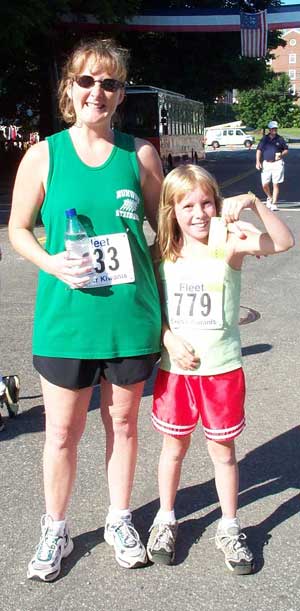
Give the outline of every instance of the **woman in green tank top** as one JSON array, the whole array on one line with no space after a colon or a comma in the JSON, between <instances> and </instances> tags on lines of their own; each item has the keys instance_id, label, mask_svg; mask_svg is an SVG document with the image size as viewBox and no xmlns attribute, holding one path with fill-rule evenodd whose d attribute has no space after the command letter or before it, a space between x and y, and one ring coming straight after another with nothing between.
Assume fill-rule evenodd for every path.
<instances>
[{"instance_id":1,"label":"woman in green tank top","mask_svg":"<svg viewBox=\"0 0 300 611\"><path fill-rule=\"evenodd\" d=\"M44 453L44 471L46 512L42 519L42 536L37 551L28 566L28 577L52 582L59 574L62 559L74 549L66 521L66 513L75 477L77 446L83 432L93 385L101 383L101 412L106 434L106 458L110 505L105 527L105 540L113 546L118 563L128 569L147 563L146 551L131 521L130 499L137 452L137 415L145 380L151 373L160 348L161 315L158 295L149 251L143 231L144 214L156 231L156 212L163 175L159 155L150 143L118 132L111 128L112 117L124 98L128 54L111 40L96 40L81 45L72 53L64 68L59 90L60 111L69 128L31 147L21 161L15 184L9 230L12 244L19 253L39 267L39 274L33 336L34 365L40 374L46 413L46 439ZM94 257L70 258L64 246L64 211L72 207L76 209L89 237ZM46 230L46 247L42 248L32 232L39 212ZM93 267L97 276L97 285L87 287Z\"/></svg>"}]
</instances>

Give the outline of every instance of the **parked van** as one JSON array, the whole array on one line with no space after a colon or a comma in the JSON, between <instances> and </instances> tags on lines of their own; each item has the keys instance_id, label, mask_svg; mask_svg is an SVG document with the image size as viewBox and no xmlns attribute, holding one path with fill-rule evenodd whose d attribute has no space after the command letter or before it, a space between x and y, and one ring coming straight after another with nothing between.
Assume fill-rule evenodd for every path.
<instances>
[{"instance_id":1,"label":"parked van","mask_svg":"<svg viewBox=\"0 0 300 611\"><path fill-rule=\"evenodd\" d=\"M224 145L243 145L247 148L251 148L251 147L255 140L253 136L250 136L243 131L240 127L234 128L227 127L225 128L207 128L205 131L205 144L212 147L216 149Z\"/></svg>"}]
</instances>

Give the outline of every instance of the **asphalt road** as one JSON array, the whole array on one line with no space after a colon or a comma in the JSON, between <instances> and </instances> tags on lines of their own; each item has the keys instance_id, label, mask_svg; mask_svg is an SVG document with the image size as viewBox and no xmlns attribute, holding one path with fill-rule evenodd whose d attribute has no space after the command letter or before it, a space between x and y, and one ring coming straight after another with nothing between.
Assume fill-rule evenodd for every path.
<instances>
[{"instance_id":1,"label":"asphalt road","mask_svg":"<svg viewBox=\"0 0 300 611\"><path fill-rule=\"evenodd\" d=\"M205 166L210 172L214 174L222 188L222 192L225 196L233 195L250 190L256 193L264 202L265 196L261 187L261 179L260 174L255 167L255 160L256 152L255 147L249 150L244 148L234 148L224 147L212 152L208 146L206 157ZM285 180L280 189L280 196L279 201L283 207L289 207L298 206L300 200L298 185L298 179L300 159L300 148L299 144L290 144L288 157L286 158L285 169Z\"/></svg>"},{"instance_id":2,"label":"asphalt road","mask_svg":"<svg viewBox=\"0 0 300 611\"><path fill-rule=\"evenodd\" d=\"M44 436L44 412L38 377L31 364L31 333L36 277L35 268L12 251L8 243L6 224L0 226L0 241L3 251L1 267L1 351L0 368L5 373L19 373L21 380L21 409L16 419L9 420L4 413L7 428L0 436L1 502L0 573L0 611L153 611L157 609L191 611L232 611L237 608L252 611L299 611L300 509L299 349L297 315L300 309L299 280L300 258L299 244L300 226L298 181L299 150L294 150L287 163L287 180L282 190L283 216L295 233L297 243L294 249L285 254L261 260L249 257L244 268L241 315L246 319L249 307L260 314L255 322L241 326L244 361L248 387L247 400L247 427L237 443L241 477L239 503L239 514L256 557L256 574L246 577L233 577L225 567L221 553L215 549L213 538L220 515L213 480L213 472L200 426L194 436L192 446L186 459L176 509L180 524L176 564L172 567L149 566L133 571L122 569L115 563L112 551L103 540L103 530L108 502L104 465L104 437L99 415L99 394L96 388L88 416L86 431L80 446L77 481L68 516L75 545L74 552L65 561L60 578L53 585L26 581L26 567L39 538L39 520L43 511L41 458ZM158 502L156 475L161 438L150 426L151 380L146 387L139 418L140 447L132 504L135 522L145 542ZM255 173L236 179L253 168L253 151L219 151L208 154L207 165L223 184L223 192L228 195L251 189L260 193L259 174Z\"/></svg>"}]
</instances>

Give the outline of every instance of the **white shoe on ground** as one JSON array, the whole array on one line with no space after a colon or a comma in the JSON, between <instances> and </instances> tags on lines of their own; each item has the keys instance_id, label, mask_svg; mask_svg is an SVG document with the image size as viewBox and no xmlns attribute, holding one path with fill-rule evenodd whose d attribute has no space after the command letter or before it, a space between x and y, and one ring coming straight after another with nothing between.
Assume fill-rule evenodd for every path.
<instances>
[{"instance_id":1,"label":"white shoe on ground","mask_svg":"<svg viewBox=\"0 0 300 611\"><path fill-rule=\"evenodd\" d=\"M239 525L233 526L226 529L222 529L222 524L220 521L215 537L215 541L217 549L221 549L224 554L226 567L232 572L238 575L244 575L252 573L254 570L254 560L253 555L246 542L247 537L240 529Z\"/></svg>"},{"instance_id":2,"label":"white shoe on ground","mask_svg":"<svg viewBox=\"0 0 300 611\"><path fill-rule=\"evenodd\" d=\"M62 535L53 534L52 525L53 520L50 515L46 514L41 517L41 523L42 535L35 554L28 566L27 575L28 579L39 580L47 582L54 581L58 576L60 572L62 559L66 557L72 552L74 545L70 535L67 524Z\"/></svg>"},{"instance_id":3,"label":"white shoe on ground","mask_svg":"<svg viewBox=\"0 0 300 611\"><path fill-rule=\"evenodd\" d=\"M272 199L273 198L267 197L267 198L266 203L266 207L270 209L271 209L272 204L273 206Z\"/></svg>"},{"instance_id":4,"label":"white shoe on ground","mask_svg":"<svg viewBox=\"0 0 300 611\"><path fill-rule=\"evenodd\" d=\"M138 533L133 526L131 512L126 517L121 519L114 523L110 522L109 513L106 519L104 538L109 545L114 547L116 560L117 560L118 564L124 568L135 568L146 565L148 561L146 550L141 541Z\"/></svg>"},{"instance_id":5,"label":"white shoe on ground","mask_svg":"<svg viewBox=\"0 0 300 611\"><path fill-rule=\"evenodd\" d=\"M150 534L147 545L147 553L150 560L154 563L169 565L173 564L175 559L175 550L178 527L178 521L166 523L158 521L153 523L150 529Z\"/></svg>"}]
</instances>

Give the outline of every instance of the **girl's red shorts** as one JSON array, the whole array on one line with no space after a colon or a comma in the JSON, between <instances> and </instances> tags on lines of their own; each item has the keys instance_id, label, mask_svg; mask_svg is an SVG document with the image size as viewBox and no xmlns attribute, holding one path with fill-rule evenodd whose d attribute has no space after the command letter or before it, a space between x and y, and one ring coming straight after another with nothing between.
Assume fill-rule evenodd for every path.
<instances>
[{"instance_id":1,"label":"girl's red shorts","mask_svg":"<svg viewBox=\"0 0 300 611\"><path fill-rule=\"evenodd\" d=\"M245 399L245 381L243 369L241 368L229 372L216 375L204 376L174 374L160 369L159 368L154 389L152 416L152 421L155 428L161 432L172 436L179 437L190 434L194 431L200 415L206 437L211 440L218 441L228 441L240 434L245 425L244 403Z\"/></svg>"}]
</instances>

